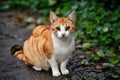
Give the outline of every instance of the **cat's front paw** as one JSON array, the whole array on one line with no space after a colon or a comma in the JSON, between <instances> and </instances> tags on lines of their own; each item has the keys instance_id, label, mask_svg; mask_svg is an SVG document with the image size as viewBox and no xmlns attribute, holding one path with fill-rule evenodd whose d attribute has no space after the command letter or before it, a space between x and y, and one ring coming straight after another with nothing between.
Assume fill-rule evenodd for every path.
<instances>
[{"instance_id":1,"label":"cat's front paw","mask_svg":"<svg viewBox=\"0 0 120 80\"><path fill-rule=\"evenodd\" d=\"M53 76L56 77L60 76L61 75L60 72L53 72Z\"/></svg>"},{"instance_id":2,"label":"cat's front paw","mask_svg":"<svg viewBox=\"0 0 120 80\"><path fill-rule=\"evenodd\" d=\"M62 71L62 74L65 75L69 74L69 70L67 69L66 69Z\"/></svg>"},{"instance_id":3,"label":"cat's front paw","mask_svg":"<svg viewBox=\"0 0 120 80\"><path fill-rule=\"evenodd\" d=\"M32 68L36 70L36 71L40 71L43 70L39 67L33 66Z\"/></svg>"}]
</instances>

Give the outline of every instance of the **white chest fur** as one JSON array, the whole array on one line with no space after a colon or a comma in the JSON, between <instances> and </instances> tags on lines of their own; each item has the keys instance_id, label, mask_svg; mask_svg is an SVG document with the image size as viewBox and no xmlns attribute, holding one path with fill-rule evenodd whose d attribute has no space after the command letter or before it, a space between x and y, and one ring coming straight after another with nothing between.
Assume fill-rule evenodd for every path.
<instances>
[{"instance_id":1,"label":"white chest fur","mask_svg":"<svg viewBox=\"0 0 120 80\"><path fill-rule=\"evenodd\" d=\"M52 35L53 41L53 43L54 49L52 57L54 57L58 63L60 63L69 57L72 53L74 49L74 37L70 37L69 39L65 40L60 40L53 36Z\"/></svg>"}]
</instances>

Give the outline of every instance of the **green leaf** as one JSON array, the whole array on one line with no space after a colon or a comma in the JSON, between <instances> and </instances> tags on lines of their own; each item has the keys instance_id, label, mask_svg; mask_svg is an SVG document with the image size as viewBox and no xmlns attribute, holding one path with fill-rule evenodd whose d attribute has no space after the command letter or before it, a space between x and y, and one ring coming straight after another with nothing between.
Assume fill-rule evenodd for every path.
<instances>
[{"instance_id":1,"label":"green leaf","mask_svg":"<svg viewBox=\"0 0 120 80\"><path fill-rule=\"evenodd\" d=\"M87 1L84 1L80 2L80 7L85 7L87 3Z\"/></svg>"},{"instance_id":2,"label":"green leaf","mask_svg":"<svg viewBox=\"0 0 120 80\"><path fill-rule=\"evenodd\" d=\"M112 78L119 78L120 76L117 74L111 74Z\"/></svg>"},{"instance_id":3,"label":"green leaf","mask_svg":"<svg viewBox=\"0 0 120 80\"><path fill-rule=\"evenodd\" d=\"M100 16L96 16L95 19L95 20L97 23L98 25L100 22Z\"/></svg>"},{"instance_id":4,"label":"green leaf","mask_svg":"<svg viewBox=\"0 0 120 80\"><path fill-rule=\"evenodd\" d=\"M105 55L103 51L104 50L98 50L97 53L98 56L101 57L105 57Z\"/></svg>"},{"instance_id":5,"label":"green leaf","mask_svg":"<svg viewBox=\"0 0 120 80\"><path fill-rule=\"evenodd\" d=\"M103 14L104 10L104 8L103 7L99 7L97 11L99 14Z\"/></svg>"},{"instance_id":6,"label":"green leaf","mask_svg":"<svg viewBox=\"0 0 120 80\"><path fill-rule=\"evenodd\" d=\"M36 26L35 25L34 23L30 23L32 24L28 25L27 29L32 29Z\"/></svg>"},{"instance_id":7,"label":"green leaf","mask_svg":"<svg viewBox=\"0 0 120 80\"><path fill-rule=\"evenodd\" d=\"M105 55L109 57L113 56L114 52L113 54L113 50L110 49L105 51Z\"/></svg>"},{"instance_id":8,"label":"green leaf","mask_svg":"<svg viewBox=\"0 0 120 80\"><path fill-rule=\"evenodd\" d=\"M32 17L28 17L24 19L26 20L24 21L28 22L32 22L33 18Z\"/></svg>"},{"instance_id":9,"label":"green leaf","mask_svg":"<svg viewBox=\"0 0 120 80\"><path fill-rule=\"evenodd\" d=\"M108 36L102 35L100 39L102 42L106 41L107 37Z\"/></svg>"},{"instance_id":10,"label":"green leaf","mask_svg":"<svg viewBox=\"0 0 120 80\"><path fill-rule=\"evenodd\" d=\"M38 18L37 21L37 23L41 23L43 19L44 18Z\"/></svg>"},{"instance_id":11,"label":"green leaf","mask_svg":"<svg viewBox=\"0 0 120 80\"><path fill-rule=\"evenodd\" d=\"M52 6L57 3L57 0L48 0L48 5L51 6Z\"/></svg>"},{"instance_id":12,"label":"green leaf","mask_svg":"<svg viewBox=\"0 0 120 80\"><path fill-rule=\"evenodd\" d=\"M1 7L2 10L6 10L10 8L10 5L5 5Z\"/></svg>"},{"instance_id":13,"label":"green leaf","mask_svg":"<svg viewBox=\"0 0 120 80\"><path fill-rule=\"evenodd\" d=\"M91 36L93 37L97 37L98 35L98 31L94 30L94 32L93 30Z\"/></svg>"},{"instance_id":14,"label":"green leaf","mask_svg":"<svg viewBox=\"0 0 120 80\"><path fill-rule=\"evenodd\" d=\"M111 56L110 59L109 59L112 64L118 64L120 61L119 57L117 55L115 56Z\"/></svg>"},{"instance_id":15,"label":"green leaf","mask_svg":"<svg viewBox=\"0 0 120 80\"><path fill-rule=\"evenodd\" d=\"M85 55L80 55L79 57L80 59L84 59L85 57Z\"/></svg>"},{"instance_id":16,"label":"green leaf","mask_svg":"<svg viewBox=\"0 0 120 80\"><path fill-rule=\"evenodd\" d=\"M110 61L112 64L116 64L120 62L120 60L118 59L110 59Z\"/></svg>"},{"instance_id":17,"label":"green leaf","mask_svg":"<svg viewBox=\"0 0 120 80\"><path fill-rule=\"evenodd\" d=\"M92 34L93 28L93 23L91 22L87 22L85 26L86 26L87 35L88 34Z\"/></svg>"},{"instance_id":18,"label":"green leaf","mask_svg":"<svg viewBox=\"0 0 120 80\"><path fill-rule=\"evenodd\" d=\"M81 61L81 64L88 65L89 63L87 59L85 59Z\"/></svg>"},{"instance_id":19,"label":"green leaf","mask_svg":"<svg viewBox=\"0 0 120 80\"><path fill-rule=\"evenodd\" d=\"M119 11L114 11L111 18L111 21L117 21L117 20L120 16Z\"/></svg>"},{"instance_id":20,"label":"green leaf","mask_svg":"<svg viewBox=\"0 0 120 80\"><path fill-rule=\"evenodd\" d=\"M101 59L100 58L97 54L92 54L92 56L93 60L97 61Z\"/></svg>"},{"instance_id":21,"label":"green leaf","mask_svg":"<svg viewBox=\"0 0 120 80\"><path fill-rule=\"evenodd\" d=\"M83 43L82 46L83 49L87 49L90 48L91 44L89 43Z\"/></svg>"},{"instance_id":22,"label":"green leaf","mask_svg":"<svg viewBox=\"0 0 120 80\"><path fill-rule=\"evenodd\" d=\"M104 27L103 30L103 32L108 32L109 28L108 27Z\"/></svg>"},{"instance_id":23,"label":"green leaf","mask_svg":"<svg viewBox=\"0 0 120 80\"><path fill-rule=\"evenodd\" d=\"M116 66L110 63L104 63L101 65L108 67L114 67Z\"/></svg>"},{"instance_id":24,"label":"green leaf","mask_svg":"<svg viewBox=\"0 0 120 80\"><path fill-rule=\"evenodd\" d=\"M105 23L103 28L103 32L108 32L111 25L110 23Z\"/></svg>"},{"instance_id":25,"label":"green leaf","mask_svg":"<svg viewBox=\"0 0 120 80\"><path fill-rule=\"evenodd\" d=\"M98 25L97 27L96 25L96 29L97 31L101 31L102 30L102 26Z\"/></svg>"},{"instance_id":26,"label":"green leaf","mask_svg":"<svg viewBox=\"0 0 120 80\"><path fill-rule=\"evenodd\" d=\"M117 40L120 39L120 35L119 31L120 33L120 29L116 29L114 32L113 30L112 37Z\"/></svg>"}]
</instances>

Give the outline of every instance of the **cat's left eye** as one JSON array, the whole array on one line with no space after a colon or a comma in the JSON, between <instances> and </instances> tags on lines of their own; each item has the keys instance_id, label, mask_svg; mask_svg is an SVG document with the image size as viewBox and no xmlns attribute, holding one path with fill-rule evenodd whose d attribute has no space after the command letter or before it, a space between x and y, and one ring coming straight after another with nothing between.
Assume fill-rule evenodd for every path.
<instances>
[{"instance_id":1,"label":"cat's left eye","mask_svg":"<svg viewBox=\"0 0 120 80\"><path fill-rule=\"evenodd\" d=\"M67 26L65 30L68 31L70 28L70 26Z\"/></svg>"},{"instance_id":2,"label":"cat's left eye","mask_svg":"<svg viewBox=\"0 0 120 80\"><path fill-rule=\"evenodd\" d=\"M56 27L56 30L60 31L60 27Z\"/></svg>"}]
</instances>

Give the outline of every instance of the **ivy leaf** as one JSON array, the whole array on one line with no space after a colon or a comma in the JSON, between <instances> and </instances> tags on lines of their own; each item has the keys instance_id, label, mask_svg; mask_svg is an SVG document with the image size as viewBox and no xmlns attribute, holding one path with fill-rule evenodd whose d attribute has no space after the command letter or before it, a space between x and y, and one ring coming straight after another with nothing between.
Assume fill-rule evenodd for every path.
<instances>
[{"instance_id":1,"label":"ivy leaf","mask_svg":"<svg viewBox=\"0 0 120 80\"><path fill-rule=\"evenodd\" d=\"M80 2L80 7L85 7L87 3L87 1L84 1Z\"/></svg>"},{"instance_id":2,"label":"ivy leaf","mask_svg":"<svg viewBox=\"0 0 120 80\"><path fill-rule=\"evenodd\" d=\"M96 54L92 54L92 59L96 61L100 60L100 57Z\"/></svg>"},{"instance_id":3,"label":"ivy leaf","mask_svg":"<svg viewBox=\"0 0 120 80\"><path fill-rule=\"evenodd\" d=\"M110 61L112 64L118 64L120 61L119 57L117 56L111 56Z\"/></svg>"},{"instance_id":4,"label":"ivy leaf","mask_svg":"<svg viewBox=\"0 0 120 80\"><path fill-rule=\"evenodd\" d=\"M97 31L101 31L102 30L102 26L98 25L96 26L97 28L96 29Z\"/></svg>"},{"instance_id":5,"label":"ivy leaf","mask_svg":"<svg viewBox=\"0 0 120 80\"><path fill-rule=\"evenodd\" d=\"M114 54L112 49L108 50L106 50L105 55L108 57L114 56L112 55Z\"/></svg>"},{"instance_id":6,"label":"ivy leaf","mask_svg":"<svg viewBox=\"0 0 120 80\"><path fill-rule=\"evenodd\" d=\"M1 7L2 10L6 10L10 8L10 5L5 5Z\"/></svg>"},{"instance_id":7,"label":"ivy leaf","mask_svg":"<svg viewBox=\"0 0 120 80\"><path fill-rule=\"evenodd\" d=\"M89 43L83 43L82 47L83 49L87 49L90 48L91 44Z\"/></svg>"},{"instance_id":8,"label":"ivy leaf","mask_svg":"<svg viewBox=\"0 0 120 80\"><path fill-rule=\"evenodd\" d=\"M51 6L52 6L57 3L57 0L48 0L48 5Z\"/></svg>"},{"instance_id":9,"label":"ivy leaf","mask_svg":"<svg viewBox=\"0 0 120 80\"><path fill-rule=\"evenodd\" d=\"M86 28L87 34L91 34L93 30L93 23L91 22L87 22L85 26L86 26Z\"/></svg>"},{"instance_id":10,"label":"ivy leaf","mask_svg":"<svg viewBox=\"0 0 120 80\"><path fill-rule=\"evenodd\" d=\"M101 57L105 57L105 55L103 51L104 50L98 50L97 53L98 56Z\"/></svg>"},{"instance_id":11,"label":"ivy leaf","mask_svg":"<svg viewBox=\"0 0 120 80\"><path fill-rule=\"evenodd\" d=\"M88 65L89 63L87 59L83 59L85 60L82 60L81 64Z\"/></svg>"},{"instance_id":12,"label":"ivy leaf","mask_svg":"<svg viewBox=\"0 0 120 80\"><path fill-rule=\"evenodd\" d=\"M104 63L101 65L108 67L114 67L116 66L110 63Z\"/></svg>"},{"instance_id":13,"label":"ivy leaf","mask_svg":"<svg viewBox=\"0 0 120 80\"><path fill-rule=\"evenodd\" d=\"M28 22L32 22L33 18L32 17L28 17L24 19L26 20L24 21Z\"/></svg>"},{"instance_id":14,"label":"ivy leaf","mask_svg":"<svg viewBox=\"0 0 120 80\"><path fill-rule=\"evenodd\" d=\"M120 76L117 74L112 74L110 75L114 78L119 78Z\"/></svg>"},{"instance_id":15,"label":"ivy leaf","mask_svg":"<svg viewBox=\"0 0 120 80\"><path fill-rule=\"evenodd\" d=\"M96 16L95 19L95 20L97 23L98 25L100 22L100 16Z\"/></svg>"},{"instance_id":16,"label":"ivy leaf","mask_svg":"<svg viewBox=\"0 0 120 80\"><path fill-rule=\"evenodd\" d=\"M100 39L102 42L106 41L107 37L107 36L102 35Z\"/></svg>"},{"instance_id":17,"label":"ivy leaf","mask_svg":"<svg viewBox=\"0 0 120 80\"><path fill-rule=\"evenodd\" d=\"M111 25L110 23L105 23L103 28L103 32L108 32Z\"/></svg>"},{"instance_id":18,"label":"ivy leaf","mask_svg":"<svg viewBox=\"0 0 120 80\"><path fill-rule=\"evenodd\" d=\"M108 30L108 27L104 27L103 30L103 32L108 32L109 28Z\"/></svg>"},{"instance_id":19,"label":"ivy leaf","mask_svg":"<svg viewBox=\"0 0 120 80\"><path fill-rule=\"evenodd\" d=\"M32 24L28 25L27 29L32 29L36 26L35 25L34 23L30 23Z\"/></svg>"},{"instance_id":20,"label":"ivy leaf","mask_svg":"<svg viewBox=\"0 0 120 80\"><path fill-rule=\"evenodd\" d=\"M79 56L80 59L84 59L85 57L85 55L83 55Z\"/></svg>"},{"instance_id":21,"label":"ivy leaf","mask_svg":"<svg viewBox=\"0 0 120 80\"><path fill-rule=\"evenodd\" d=\"M112 37L117 40L118 39L120 39L120 33L119 35L120 29L116 29L112 34Z\"/></svg>"},{"instance_id":22,"label":"ivy leaf","mask_svg":"<svg viewBox=\"0 0 120 80\"><path fill-rule=\"evenodd\" d=\"M44 18L38 18L37 21L37 23L41 23L43 19Z\"/></svg>"}]
</instances>

